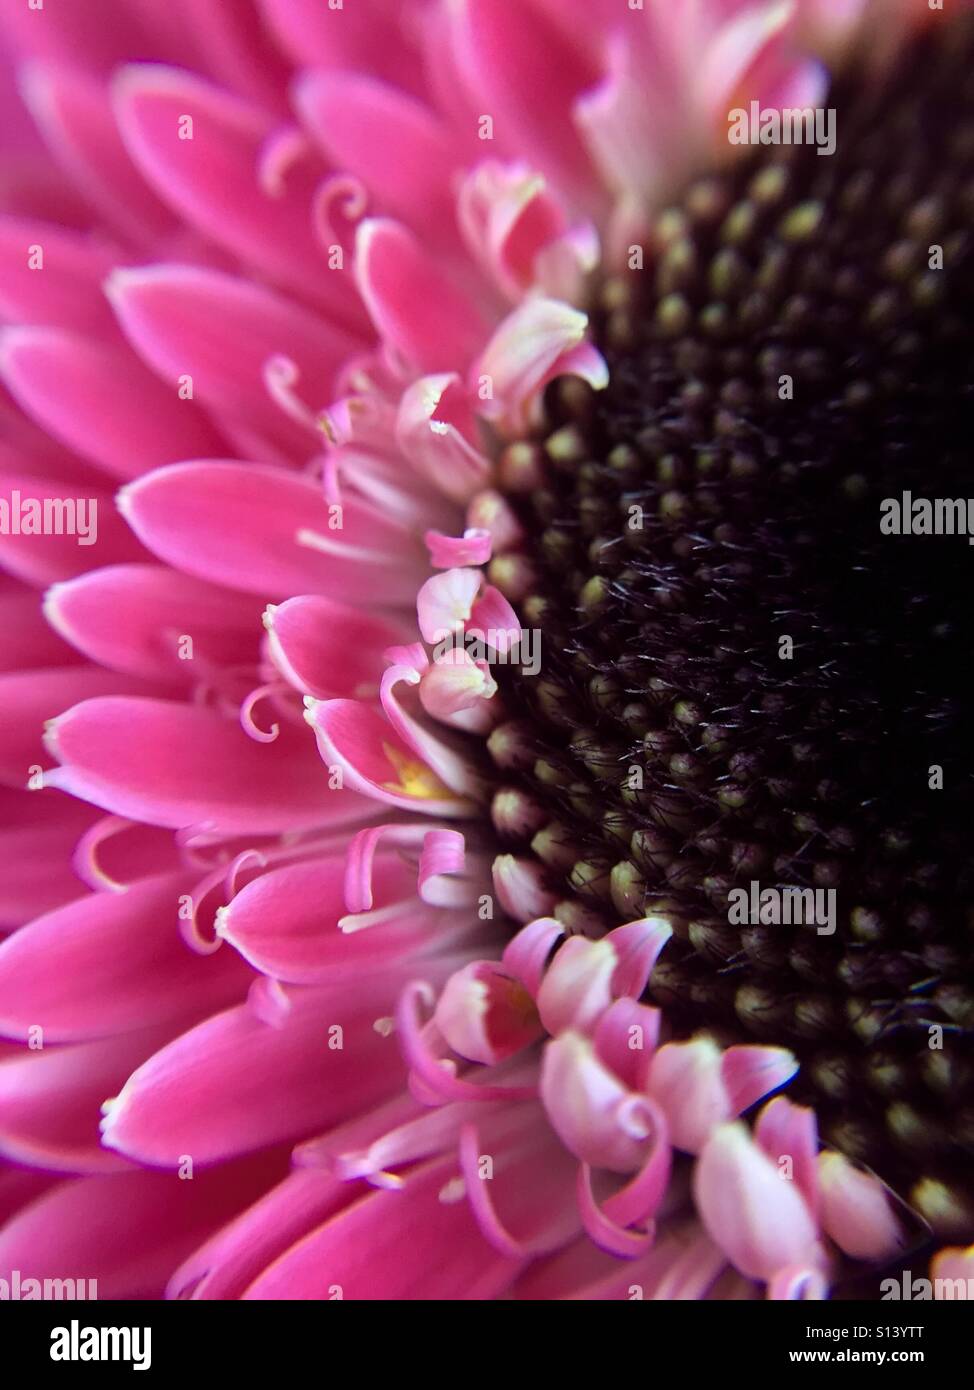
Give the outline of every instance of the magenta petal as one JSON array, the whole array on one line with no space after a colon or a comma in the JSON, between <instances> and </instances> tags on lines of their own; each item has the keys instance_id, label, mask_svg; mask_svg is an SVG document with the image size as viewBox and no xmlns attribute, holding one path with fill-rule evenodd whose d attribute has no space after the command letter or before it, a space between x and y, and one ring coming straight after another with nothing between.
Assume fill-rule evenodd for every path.
<instances>
[{"instance_id":1,"label":"magenta petal","mask_svg":"<svg viewBox=\"0 0 974 1390\"><path fill-rule=\"evenodd\" d=\"M430 226L439 237L443 228L454 228L454 215L451 185L459 154L451 135L436 115L413 97L371 77L349 72L312 73L299 80L295 90L296 108L334 166L359 177L384 207L413 225Z\"/></svg>"},{"instance_id":2,"label":"magenta petal","mask_svg":"<svg viewBox=\"0 0 974 1390\"><path fill-rule=\"evenodd\" d=\"M136 1172L62 1182L18 1213L0 1232L0 1277L9 1279L11 1270L18 1269L22 1278L79 1277L97 1281L97 1295L103 1299L151 1299L161 1297L170 1271L215 1230L258 1197L264 1188L284 1173L280 1155L262 1155L209 1172L195 1172L191 1182L174 1173Z\"/></svg>"},{"instance_id":3,"label":"magenta petal","mask_svg":"<svg viewBox=\"0 0 974 1390\"><path fill-rule=\"evenodd\" d=\"M385 666L382 655L386 648L403 641L405 629L388 619L350 606L323 595L290 597L284 604L269 607L264 616L272 660L293 687L316 698L376 696Z\"/></svg>"},{"instance_id":4,"label":"magenta petal","mask_svg":"<svg viewBox=\"0 0 974 1390\"><path fill-rule=\"evenodd\" d=\"M189 401L181 401L129 351L99 344L78 333L51 328L10 328L3 334L0 367L5 383L27 414L59 440L111 474L128 479L163 463L221 451L220 438Z\"/></svg>"},{"instance_id":5,"label":"magenta petal","mask_svg":"<svg viewBox=\"0 0 974 1390\"><path fill-rule=\"evenodd\" d=\"M797 1059L785 1048L745 1044L730 1047L724 1051L721 1061L722 1077L735 1115L741 1114L761 1099L793 1078L799 1069Z\"/></svg>"},{"instance_id":6,"label":"magenta petal","mask_svg":"<svg viewBox=\"0 0 974 1390\"><path fill-rule=\"evenodd\" d=\"M308 1231L355 1200L361 1194L361 1185L328 1177L320 1172L305 1169L289 1173L281 1182L189 1256L170 1278L166 1293L167 1298L220 1300L238 1298L262 1270Z\"/></svg>"},{"instance_id":7,"label":"magenta petal","mask_svg":"<svg viewBox=\"0 0 974 1390\"><path fill-rule=\"evenodd\" d=\"M243 1295L247 1299L329 1299L337 1288L344 1299L433 1300L485 1300L499 1297L519 1273L523 1263L496 1254L481 1235L467 1202L452 1190L458 1173L455 1162L437 1161L414 1170L400 1191L371 1193L316 1229L271 1264Z\"/></svg>"},{"instance_id":8,"label":"magenta petal","mask_svg":"<svg viewBox=\"0 0 974 1390\"><path fill-rule=\"evenodd\" d=\"M223 1007L242 996L253 974L229 949L203 957L190 950L179 934L180 895L188 892L199 874L187 871L141 881L122 893L92 893L35 920L0 946L0 1032L25 1039L32 1025L42 1023L46 1041L55 1043L100 1037L184 1016L196 1010Z\"/></svg>"},{"instance_id":9,"label":"magenta petal","mask_svg":"<svg viewBox=\"0 0 974 1390\"><path fill-rule=\"evenodd\" d=\"M307 203L320 168L308 174L303 197L274 196L257 181L261 149L275 129L275 120L260 108L177 68L135 64L120 70L113 82L114 107L121 136L133 160L162 199L210 239L257 268L269 278L307 296L310 289L337 309L349 311L349 282L339 271L329 270L326 257L314 241Z\"/></svg>"},{"instance_id":10,"label":"magenta petal","mask_svg":"<svg viewBox=\"0 0 974 1390\"><path fill-rule=\"evenodd\" d=\"M266 466L225 461L206 461L170 465L132 483L119 498L119 505L138 536L161 558L197 577L275 599L311 591L343 592L353 574L356 596L364 602L395 603L422 572L422 555L415 538L369 506L349 497L337 512L328 506L311 479Z\"/></svg>"},{"instance_id":11,"label":"magenta petal","mask_svg":"<svg viewBox=\"0 0 974 1390\"><path fill-rule=\"evenodd\" d=\"M0 1063L0 1151L16 1161L57 1171L79 1173L116 1172L128 1166L120 1156L105 1150L100 1143L98 1118L103 1100L120 1088L133 1068L171 1036L171 1030L156 1028L66 1047L45 1047L35 1051L22 1048L20 1056Z\"/></svg>"},{"instance_id":12,"label":"magenta petal","mask_svg":"<svg viewBox=\"0 0 974 1390\"><path fill-rule=\"evenodd\" d=\"M452 288L436 261L405 226L387 219L368 219L360 225L356 239L355 270L357 282L376 329L387 346L423 372L440 372L467 365L485 341L487 331L477 311L462 293Z\"/></svg>"},{"instance_id":13,"label":"magenta petal","mask_svg":"<svg viewBox=\"0 0 974 1390\"><path fill-rule=\"evenodd\" d=\"M97 815L93 809L53 790L16 791L0 788L0 819L4 824L0 837L0 931L16 927L77 897L83 886L72 867L71 856L79 837L91 826Z\"/></svg>"},{"instance_id":14,"label":"magenta petal","mask_svg":"<svg viewBox=\"0 0 974 1390\"><path fill-rule=\"evenodd\" d=\"M43 586L72 577L97 565L143 560L150 557L117 512L112 495L99 489L50 476L32 476L19 468L14 472L0 465L0 494L9 498L18 490L22 499L36 499L42 506L47 499L83 499L87 505L86 518L97 518L97 529L88 532L94 539L92 544L79 544L80 534L0 534L0 562L6 570L30 584Z\"/></svg>"},{"instance_id":15,"label":"magenta petal","mask_svg":"<svg viewBox=\"0 0 974 1390\"><path fill-rule=\"evenodd\" d=\"M452 793L426 765L420 762L389 724L371 707L357 701L336 699L311 703L307 716L315 732L320 757L329 769L341 769L345 785L380 802L430 815L456 817L470 814L473 803Z\"/></svg>"},{"instance_id":16,"label":"magenta petal","mask_svg":"<svg viewBox=\"0 0 974 1390\"><path fill-rule=\"evenodd\" d=\"M236 723L204 708L159 700L120 698L88 699L54 721L48 743L63 765L47 775L47 782L119 815L173 828L204 827L227 834L281 831L348 823L365 813L362 804L348 792L331 790L304 737L286 728L277 742L266 746L249 739Z\"/></svg>"},{"instance_id":17,"label":"magenta petal","mask_svg":"<svg viewBox=\"0 0 974 1390\"><path fill-rule=\"evenodd\" d=\"M373 1026L377 1019L390 1016L396 997L409 976L409 965L379 972L359 981L354 992L341 987L286 989L265 979L257 981L248 1003L210 1018L158 1052L134 1072L108 1111L103 1127L104 1143L143 1162L175 1166L184 1152L205 1164L285 1140L305 1138L398 1092L404 1080L395 1040ZM424 967L440 979L449 966Z\"/></svg>"},{"instance_id":18,"label":"magenta petal","mask_svg":"<svg viewBox=\"0 0 974 1390\"><path fill-rule=\"evenodd\" d=\"M339 9L316 0L257 0L261 16L286 53L296 64L313 66L317 69L376 69L384 75L395 76L401 68L404 75L415 77L416 57L402 28L395 23L395 15L382 0L358 0Z\"/></svg>"},{"instance_id":19,"label":"magenta petal","mask_svg":"<svg viewBox=\"0 0 974 1390\"><path fill-rule=\"evenodd\" d=\"M66 583L53 586L45 596L44 611L53 628L84 655L106 667L150 678L195 681L215 666L256 665L260 629L259 604L251 598L157 565L118 565L92 571Z\"/></svg>"},{"instance_id":20,"label":"magenta petal","mask_svg":"<svg viewBox=\"0 0 974 1390\"><path fill-rule=\"evenodd\" d=\"M512 145L556 181L584 197L594 183L591 167L571 119L571 108L578 95L593 83L598 75L594 52L560 34L535 5L511 6L507 0L468 0L452 10L456 48L464 74L481 100L481 109L493 115L497 137L506 145Z\"/></svg>"},{"instance_id":21,"label":"magenta petal","mask_svg":"<svg viewBox=\"0 0 974 1390\"><path fill-rule=\"evenodd\" d=\"M6 321L21 324L52 325L106 336L114 333L112 317L101 290L101 283L113 264L114 258L109 249L74 231L36 219L1 216L0 224L0 313ZM41 246L44 257L44 274L29 268L26 247Z\"/></svg>"},{"instance_id":22,"label":"magenta petal","mask_svg":"<svg viewBox=\"0 0 974 1390\"><path fill-rule=\"evenodd\" d=\"M153 688L140 679L120 677L95 666L84 665L53 668L49 670L26 671L0 676L0 782L14 789L32 789L37 786L37 769L45 769L50 763L42 742L45 723L80 701L117 692L142 694Z\"/></svg>"},{"instance_id":23,"label":"magenta petal","mask_svg":"<svg viewBox=\"0 0 974 1390\"><path fill-rule=\"evenodd\" d=\"M81 657L45 620L36 592L19 585L11 585L10 589L0 592L0 630L4 635L3 645L0 651L0 671L30 670L65 665L79 664Z\"/></svg>"},{"instance_id":24,"label":"magenta petal","mask_svg":"<svg viewBox=\"0 0 974 1390\"><path fill-rule=\"evenodd\" d=\"M283 354L296 365L302 385L316 394L308 404L315 411L328 403L336 374L359 340L264 287L227 274L192 266L162 264L132 269L115 269L105 287L123 330L141 357L174 389L191 383L195 399L215 411L221 420L252 431L254 435L288 451L302 450L307 457L314 445L314 434L287 417L273 400L265 384L264 369L269 360Z\"/></svg>"},{"instance_id":25,"label":"magenta petal","mask_svg":"<svg viewBox=\"0 0 974 1390\"><path fill-rule=\"evenodd\" d=\"M820 1207L820 1196L818 1170L819 1141L815 1112L810 1108L795 1105L784 1096L777 1096L762 1108L755 1125L754 1136L757 1143L773 1162L779 1166L784 1157L789 1161L789 1171L804 1197L809 1210L818 1218Z\"/></svg>"},{"instance_id":26,"label":"magenta petal","mask_svg":"<svg viewBox=\"0 0 974 1390\"><path fill-rule=\"evenodd\" d=\"M122 144L104 84L67 64L31 64L24 72L21 83L23 96L53 154L108 222L126 238L138 243L166 236L173 228L172 215L161 205L132 164Z\"/></svg>"},{"instance_id":27,"label":"magenta petal","mask_svg":"<svg viewBox=\"0 0 974 1390\"><path fill-rule=\"evenodd\" d=\"M400 959L419 957L441 948L469 925L462 919L425 906L413 897L409 871L397 858L384 857L375 874L383 906L392 893L393 904L384 923L380 911L375 924L356 931L351 918L343 931L340 923L346 916L344 893L345 858L318 859L269 871L250 883L218 915L217 931L262 973L293 983L325 983L357 979L360 974ZM397 904L394 899L405 891L405 901Z\"/></svg>"}]
</instances>

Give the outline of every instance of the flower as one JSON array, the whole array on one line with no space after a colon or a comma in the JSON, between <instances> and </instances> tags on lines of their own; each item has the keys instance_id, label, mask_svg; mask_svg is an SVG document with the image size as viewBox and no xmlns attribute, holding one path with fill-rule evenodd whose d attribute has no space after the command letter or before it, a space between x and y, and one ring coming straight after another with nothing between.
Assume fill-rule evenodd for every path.
<instances>
[{"instance_id":1,"label":"flower","mask_svg":"<svg viewBox=\"0 0 974 1390\"><path fill-rule=\"evenodd\" d=\"M902 682L878 700L834 675L857 642L875 651L873 590L846 592L851 636L802 556L834 526L838 554L861 555L829 508L834 482L854 502L939 419L915 319L939 299L920 249L936 239L964 291L969 122L951 146L959 174L931 182L918 155L873 215L875 128L857 109L837 174L781 158L755 168L727 137L733 112L822 109L836 74L893 109L901 133L941 97L896 68L903 45L923 43L948 66L970 40L915 0L704 0L691 6L599 0L226 0L219 7L116 0L98 25L72 6L12 9L8 44L23 107L11 115L1 238L6 515L0 539L8 638L0 747L8 815L0 982L0 1271L84 1270L103 1297L290 1298L808 1298L914 1251L933 1233L945 1279L970 1262L971 1206L951 1136L927 1127L902 1038L940 1029L924 1083L951 1104L965 1094L971 1014L962 951L937 923L956 911L923 826L881 818L847 750L879 762L868 723L899 709L935 739L952 717L924 644L893 649ZM773 936L762 916L736 937L712 909L766 870L861 894L843 908L851 946ZM829 641L815 675L773 679L755 654L770 591L791 646ZM812 401L764 426L748 351L781 402L797 377ZM939 620L931 604L896 561L889 611ZM869 327L839 365L810 340L819 304L826 344ZM858 273L881 256L888 286L860 306ZM949 880L960 853L950 832L937 847ZM949 314L932 358L954 361ZM860 1118L846 1104L857 1083L873 1087ZM903 897L917 945L885 906Z\"/></svg>"}]
</instances>

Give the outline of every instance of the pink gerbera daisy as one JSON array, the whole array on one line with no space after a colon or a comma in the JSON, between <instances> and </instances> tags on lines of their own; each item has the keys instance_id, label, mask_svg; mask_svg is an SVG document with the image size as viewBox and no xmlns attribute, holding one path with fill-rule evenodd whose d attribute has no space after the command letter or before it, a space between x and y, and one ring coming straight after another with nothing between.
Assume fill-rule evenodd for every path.
<instances>
[{"instance_id":1,"label":"pink gerbera daisy","mask_svg":"<svg viewBox=\"0 0 974 1390\"><path fill-rule=\"evenodd\" d=\"M965 703L971 622L961 539L918 540L908 497L965 495L971 407L973 37L966 18L908 0L4 0L4 41L17 95L7 115L0 248L2 410L0 766L6 815L0 914L0 1280L83 1273L105 1298L796 1299L865 1292L907 1260L948 1280L974 1277L970 768Z\"/></svg>"}]
</instances>

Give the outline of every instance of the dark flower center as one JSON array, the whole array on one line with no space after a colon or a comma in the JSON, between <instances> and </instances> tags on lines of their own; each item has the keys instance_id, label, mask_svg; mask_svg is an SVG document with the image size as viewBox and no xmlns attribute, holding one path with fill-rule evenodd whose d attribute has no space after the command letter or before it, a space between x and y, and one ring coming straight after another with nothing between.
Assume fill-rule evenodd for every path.
<instances>
[{"instance_id":1,"label":"dark flower center","mask_svg":"<svg viewBox=\"0 0 974 1390\"><path fill-rule=\"evenodd\" d=\"M501 466L532 537L537 588L520 606L524 625L543 629L540 675L497 669L530 733L533 764L498 775L541 805L550 823L513 853L537 855L555 893L605 927L659 910L673 920L675 935L655 970L650 993L682 1035L706 1028L723 1040L764 1040L791 1047L802 1063L791 1097L816 1105L825 1140L876 1169L947 1238L974 1239L974 704L974 381L972 216L974 212L974 46L969 26L945 24L869 97L850 79L826 100L837 112L837 152L820 158L813 147L761 148L759 158L695 185L658 219L643 271L603 285L592 319L612 377L603 394L567 381L550 390L544 436L511 448ZM544 452L548 479L542 491L517 492L518 470L531 449ZM897 502L901 530L922 527L923 499L940 534L887 534Z\"/></svg>"}]
</instances>

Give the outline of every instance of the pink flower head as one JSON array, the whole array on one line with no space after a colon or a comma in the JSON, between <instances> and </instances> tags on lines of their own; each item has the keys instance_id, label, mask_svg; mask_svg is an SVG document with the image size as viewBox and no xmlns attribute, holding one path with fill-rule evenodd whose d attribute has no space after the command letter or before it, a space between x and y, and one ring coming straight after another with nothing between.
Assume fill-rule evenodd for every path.
<instances>
[{"instance_id":1,"label":"pink flower head","mask_svg":"<svg viewBox=\"0 0 974 1390\"><path fill-rule=\"evenodd\" d=\"M906 781L846 787L861 745L889 731L913 790L949 758L908 753L900 717L936 741L953 716L941 659L912 660L914 626L947 641L966 608L889 588L907 636L873 662L903 675L880 719L868 684L832 685L849 653L878 651L883 602L871 602L855 547L841 604L803 608L828 563L794 571L813 543L807 509L839 533L884 466L936 432L949 388L910 377L941 290L933 248L966 273L970 151L958 137L939 183L921 152L893 170L868 132L851 166L810 159L814 177L727 135L729 119L827 108L834 74L896 112L898 140L931 93L896 67L905 45L939 43L938 21L908 0L408 0L111 0L76 3L8 6L0 54L8 79L0 150L2 700L0 726L0 1279L83 1268L103 1298L444 1299L819 1297L936 1236L938 1278L967 1278L974 1216L947 1110L969 1115L970 954L942 930L966 881L954 832L969 807L944 789L945 835L904 809ZM734 935L726 904L735 885L791 883L813 894L839 888L842 931L799 933L761 917ZM961 312L929 361L957 363ZM894 760L870 744L861 765L875 781ZM906 1054L934 1028L947 1049ZM818 1135L821 1104L843 1121Z\"/></svg>"}]
</instances>

